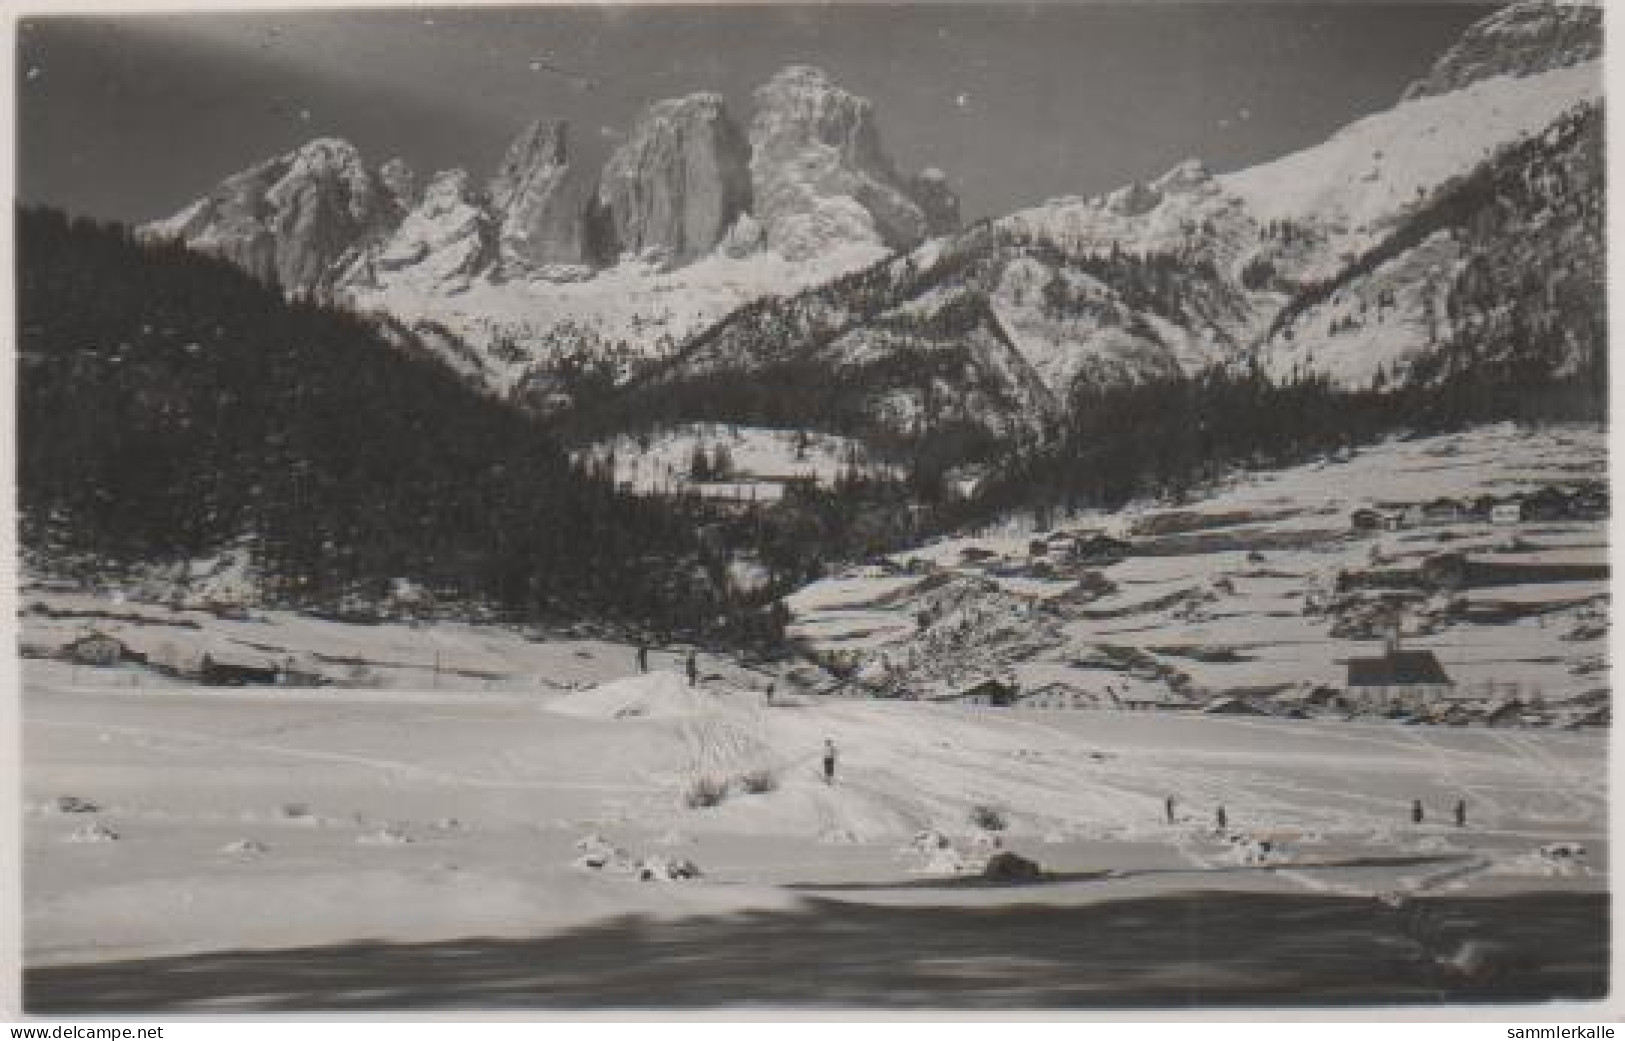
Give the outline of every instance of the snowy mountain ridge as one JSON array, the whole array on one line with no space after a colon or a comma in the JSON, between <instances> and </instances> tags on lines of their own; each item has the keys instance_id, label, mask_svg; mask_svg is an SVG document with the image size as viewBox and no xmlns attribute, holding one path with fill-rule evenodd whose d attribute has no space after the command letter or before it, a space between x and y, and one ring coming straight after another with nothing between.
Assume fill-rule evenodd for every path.
<instances>
[{"instance_id":1,"label":"snowy mountain ridge","mask_svg":"<svg viewBox=\"0 0 1625 1041\"><path fill-rule=\"evenodd\" d=\"M1552 128L1596 102L1601 87L1598 65L1591 61L1524 76L1496 75L1447 94L1413 98L1350 125L1320 145L1247 170L1217 176L1192 159L1156 179L1089 199L1059 199L930 243L863 274L743 309L678 350L653 382L658 388L812 364L828 383L848 383L873 422L896 434L965 421L999 437L1054 417L1075 386L1128 383L1256 360L1279 378L1322 371L1344 386L1365 388L1379 368L1428 347L1423 311L1440 312L1430 335L1442 335L1444 295L1460 265L1434 270L1440 243L1428 236L1393 261L1417 283L1365 294L1386 320L1361 341L1364 360L1317 348L1320 330L1290 340L1277 330L1279 316L1415 225L1427 207L1478 171L1497 170L1520 145L1563 150ZM1560 218L1575 228L1564 240L1585 239L1601 211L1579 196ZM1509 292L1535 293L1501 279ZM709 411L689 418L729 419Z\"/></svg>"},{"instance_id":2,"label":"snowy mountain ridge","mask_svg":"<svg viewBox=\"0 0 1625 1041\"><path fill-rule=\"evenodd\" d=\"M812 66L790 66L757 90L748 135L719 94L703 92L650 104L598 175L576 162L564 121L537 119L516 136L495 176L483 188L461 168L439 172L419 198L414 173L398 158L372 170L352 144L321 139L229 177L203 199L139 230L147 238L174 239L227 259L291 292L313 292L368 310L443 326L490 355L491 388L504 391L522 379L529 363L557 353L546 332L559 324L587 332L600 354L652 355L763 293L798 291L957 226L958 203L940 170L902 177L884 152L872 102L844 90Z\"/></svg>"},{"instance_id":3,"label":"snowy mountain ridge","mask_svg":"<svg viewBox=\"0 0 1625 1041\"><path fill-rule=\"evenodd\" d=\"M659 385L816 357L820 366L896 368L926 344L942 371L915 381L911 404L862 391L905 426L927 411L925 397L964 404L974 383L1031 421L1054 411L1075 384L1129 381L1262 358L1272 373L1306 372L1321 354L1276 342L1277 317L1300 296L1337 279L1452 184L1601 95L1597 12L1526 1L1483 18L1394 107L1351 123L1325 142L1247 169L1214 175L1198 160L1094 198L1058 198L950 236L921 240L953 226L958 207L938 170L900 177L882 149L872 106L809 66L786 67L758 90L747 135L717 94L696 94L651 105L593 186L570 162L565 127L539 122L518 139L488 192L459 171L438 176L406 214L411 171L369 174L356 156L345 174L273 195L298 203L247 229L239 214L265 207L237 196L266 190L263 166L300 185L296 156L258 166L149 232L180 237L264 273L302 278L337 256L339 274L315 279L355 307L456 335L474 348L485 387L532 403L572 400L554 372L561 364L606 367L613 382ZM1415 352L1414 336L1401 346L1374 344L1371 363L1346 359L1326 371L1361 386L1398 353ZM895 254L884 293L851 278ZM1516 38L1518 60L1491 61L1492 41ZM1401 290L1410 328L1420 326L1421 294ZM327 212L348 214L345 234L323 231ZM1407 266L1438 282L1450 273L1418 261ZM855 287L861 304L836 299Z\"/></svg>"}]
</instances>

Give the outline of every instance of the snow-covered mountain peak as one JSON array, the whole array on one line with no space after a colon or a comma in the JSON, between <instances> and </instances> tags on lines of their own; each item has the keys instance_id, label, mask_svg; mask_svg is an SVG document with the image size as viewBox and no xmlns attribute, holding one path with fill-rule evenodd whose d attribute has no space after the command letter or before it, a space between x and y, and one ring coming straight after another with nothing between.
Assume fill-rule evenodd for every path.
<instances>
[{"instance_id":1,"label":"snow-covered mountain peak","mask_svg":"<svg viewBox=\"0 0 1625 1041\"><path fill-rule=\"evenodd\" d=\"M1527 76L1598 60L1602 53L1602 10L1592 4L1559 4L1544 0L1522 0L1497 10L1467 29L1458 42L1442 55L1425 78L1409 86L1404 96L1406 100L1447 93L1495 76Z\"/></svg>"},{"instance_id":2,"label":"snow-covered mountain peak","mask_svg":"<svg viewBox=\"0 0 1625 1041\"><path fill-rule=\"evenodd\" d=\"M209 194L173 216L144 226L139 232L147 237L180 239L201 250L228 259L262 279L295 291L329 287L336 273L335 267L356 243L377 236L401 215L393 196L366 165L358 148L341 138L317 138L289 152L261 162L226 179Z\"/></svg>"},{"instance_id":3,"label":"snow-covered mountain peak","mask_svg":"<svg viewBox=\"0 0 1625 1041\"><path fill-rule=\"evenodd\" d=\"M1190 192L1209 184L1213 178L1208 168L1200 159L1190 158L1177 164L1164 174L1152 182L1150 187L1159 192L1166 193Z\"/></svg>"},{"instance_id":4,"label":"snow-covered mountain peak","mask_svg":"<svg viewBox=\"0 0 1625 1041\"><path fill-rule=\"evenodd\" d=\"M765 227L767 245L793 260L825 252L843 243L871 243L895 249L913 248L927 235L927 218L919 204L912 198L883 149L872 103L835 85L823 70L803 64L784 68L754 92L755 113L750 130L752 183L755 215Z\"/></svg>"},{"instance_id":5,"label":"snow-covered mountain peak","mask_svg":"<svg viewBox=\"0 0 1625 1041\"><path fill-rule=\"evenodd\" d=\"M1540 132L1567 109L1600 96L1602 84L1599 62L1589 62L1526 76L1502 75L1476 81L1450 93L1417 97L1345 127L1326 142L1282 158L1219 178L1227 190L1241 197L1258 219L1320 225L1344 241L1337 253L1363 248L1399 215L1444 182L1468 172L1505 143Z\"/></svg>"}]
</instances>

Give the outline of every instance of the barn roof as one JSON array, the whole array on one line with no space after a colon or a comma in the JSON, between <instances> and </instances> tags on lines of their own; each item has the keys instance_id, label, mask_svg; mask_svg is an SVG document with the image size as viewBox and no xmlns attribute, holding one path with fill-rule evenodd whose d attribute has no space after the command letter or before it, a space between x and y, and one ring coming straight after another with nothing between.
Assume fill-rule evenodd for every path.
<instances>
[{"instance_id":1,"label":"barn roof","mask_svg":"<svg viewBox=\"0 0 1625 1041\"><path fill-rule=\"evenodd\" d=\"M1425 650L1397 650L1375 658L1357 658L1348 660L1347 675L1349 687L1358 687L1414 685L1453 685L1434 654Z\"/></svg>"}]
</instances>

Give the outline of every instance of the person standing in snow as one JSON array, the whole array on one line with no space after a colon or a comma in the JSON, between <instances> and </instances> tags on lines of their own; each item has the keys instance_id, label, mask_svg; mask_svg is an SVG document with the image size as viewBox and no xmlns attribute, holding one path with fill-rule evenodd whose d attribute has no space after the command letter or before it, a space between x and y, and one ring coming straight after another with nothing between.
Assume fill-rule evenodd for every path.
<instances>
[{"instance_id":1,"label":"person standing in snow","mask_svg":"<svg viewBox=\"0 0 1625 1041\"><path fill-rule=\"evenodd\" d=\"M835 745L832 739L826 739L823 758L825 784L833 784L834 779L837 753Z\"/></svg>"},{"instance_id":2,"label":"person standing in snow","mask_svg":"<svg viewBox=\"0 0 1625 1041\"><path fill-rule=\"evenodd\" d=\"M699 676L699 672L696 652L691 651L687 657L686 666L686 670L689 686L696 686Z\"/></svg>"},{"instance_id":3,"label":"person standing in snow","mask_svg":"<svg viewBox=\"0 0 1625 1041\"><path fill-rule=\"evenodd\" d=\"M640 673L647 674L649 666L649 650L646 644L640 642L637 648L637 666Z\"/></svg>"},{"instance_id":4,"label":"person standing in snow","mask_svg":"<svg viewBox=\"0 0 1625 1041\"><path fill-rule=\"evenodd\" d=\"M1425 814L1421 800L1418 799L1413 801L1411 812L1411 817L1413 824L1419 824L1423 822Z\"/></svg>"},{"instance_id":5,"label":"person standing in snow","mask_svg":"<svg viewBox=\"0 0 1625 1041\"><path fill-rule=\"evenodd\" d=\"M1176 801L1174 795L1168 795L1165 800L1165 814L1167 823L1171 825L1175 823L1175 811Z\"/></svg>"},{"instance_id":6,"label":"person standing in snow","mask_svg":"<svg viewBox=\"0 0 1625 1041\"><path fill-rule=\"evenodd\" d=\"M1216 823L1217 829L1220 833L1227 831L1228 820L1226 810L1222 804L1217 807L1216 814Z\"/></svg>"},{"instance_id":7,"label":"person standing in snow","mask_svg":"<svg viewBox=\"0 0 1625 1041\"><path fill-rule=\"evenodd\" d=\"M1458 799L1455 808L1455 823L1458 828L1464 828L1466 823L1467 807L1465 799Z\"/></svg>"},{"instance_id":8,"label":"person standing in snow","mask_svg":"<svg viewBox=\"0 0 1625 1041\"><path fill-rule=\"evenodd\" d=\"M775 688L775 684L770 682L767 687L765 693L765 701L766 705L771 706L773 705L773 699Z\"/></svg>"}]
</instances>

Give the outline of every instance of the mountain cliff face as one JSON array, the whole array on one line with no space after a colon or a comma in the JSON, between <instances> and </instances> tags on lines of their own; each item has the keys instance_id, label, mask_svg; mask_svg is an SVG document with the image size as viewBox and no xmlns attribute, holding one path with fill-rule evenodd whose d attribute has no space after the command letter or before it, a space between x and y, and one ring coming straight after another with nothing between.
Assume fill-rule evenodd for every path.
<instances>
[{"instance_id":1,"label":"mountain cliff face","mask_svg":"<svg viewBox=\"0 0 1625 1041\"><path fill-rule=\"evenodd\" d=\"M728 112L722 96L711 92L654 103L638 120L627 140L612 154L599 181L598 202L609 214L617 250L639 255L655 249L679 264L692 261L712 250L750 205L749 147L742 130Z\"/></svg>"},{"instance_id":2,"label":"mountain cliff face","mask_svg":"<svg viewBox=\"0 0 1625 1041\"><path fill-rule=\"evenodd\" d=\"M1521 77L1601 59L1602 53L1602 12L1600 7L1561 5L1545 0L1527 0L1509 5L1475 24L1434 65L1428 76L1407 88L1405 100L1448 93L1497 75Z\"/></svg>"},{"instance_id":3,"label":"mountain cliff face","mask_svg":"<svg viewBox=\"0 0 1625 1041\"><path fill-rule=\"evenodd\" d=\"M449 292L465 289L472 278L489 266L496 255L499 229L466 171L456 169L436 174L424 191L421 200L409 211L392 233L371 250L366 250L341 278L341 283L350 288L377 287L384 281L410 281L421 292Z\"/></svg>"},{"instance_id":4,"label":"mountain cliff face","mask_svg":"<svg viewBox=\"0 0 1625 1041\"><path fill-rule=\"evenodd\" d=\"M574 265L585 261L582 245L582 218L588 193L585 182L569 162L568 125L561 121L539 120L532 123L513 141L488 189L493 215L499 226L499 250L504 272L521 272L534 267L553 264Z\"/></svg>"},{"instance_id":5,"label":"mountain cliff face","mask_svg":"<svg viewBox=\"0 0 1625 1041\"><path fill-rule=\"evenodd\" d=\"M874 242L893 249L910 249L926 237L926 215L909 195L882 149L871 102L836 87L822 70L810 66L787 66L755 92L756 114L750 129L752 186L756 202L756 215L765 227L767 245L793 261L827 249L832 242Z\"/></svg>"},{"instance_id":6,"label":"mountain cliff face","mask_svg":"<svg viewBox=\"0 0 1625 1041\"><path fill-rule=\"evenodd\" d=\"M168 219L146 226L147 234L184 240L201 251L230 260L262 280L294 293L330 287L341 263L353 248L382 234L401 217L399 198L375 172L369 170L353 145L338 139L317 139L296 150L264 162L226 179L209 194Z\"/></svg>"}]
</instances>

